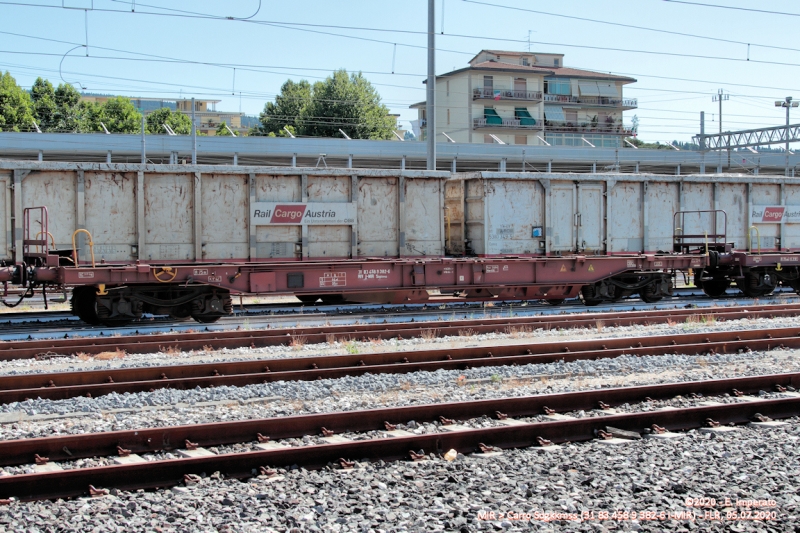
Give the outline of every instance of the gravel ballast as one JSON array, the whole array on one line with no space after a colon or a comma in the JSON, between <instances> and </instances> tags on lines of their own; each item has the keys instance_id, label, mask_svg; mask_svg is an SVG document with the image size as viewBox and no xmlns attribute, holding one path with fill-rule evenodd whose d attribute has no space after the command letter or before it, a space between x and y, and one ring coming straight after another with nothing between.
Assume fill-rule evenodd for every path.
<instances>
[{"instance_id":1,"label":"gravel ballast","mask_svg":"<svg viewBox=\"0 0 800 533\"><path fill-rule=\"evenodd\" d=\"M0 530L28 532L55 531L432 531L797 531L800 485L797 481L800 421L792 419L788 425L768 430L744 427L728 434L687 433L683 438L667 441L644 439L613 447L598 442L569 444L545 452L538 449L509 450L498 456L460 455L451 463L438 456L420 465L403 462L360 464L353 471L288 469L275 478L258 477L240 482L209 472L199 483L151 492L113 491L109 497L52 502L15 503L0 509ZM777 349L772 351L694 356L680 354L646 357L625 356L609 359L537 365L487 367L467 370L367 375L339 379L186 390L169 390L54 401L38 399L0 406L0 439L12 439L372 408L553 393L602 388L800 371L797 350ZM796 319L760 319L610 328L599 324L594 329L535 331L457 337L358 342L169 354L130 355L106 360L72 358L44 361L0 362L0 374L262 358L480 345L676 334L796 326ZM775 506L748 510L775 512L775 520L716 520L705 511L718 511L723 519L736 508L736 500L775 500ZM730 507L687 508L686 497L733 501ZM74 469L106 463L107 459L98 458L62 465ZM246 444L215 449L219 454L249 448ZM650 406L685 405L688 399L675 399ZM477 418L470 426L491 426L495 420ZM436 431L435 425L421 424L411 430ZM170 458L167 452L148 455L147 460ZM318 441L311 437L287 444L302 445ZM28 466L4 469L10 473L30 471ZM630 511L645 512L645 518L631 519Z\"/></svg>"},{"instance_id":2,"label":"gravel ballast","mask_svg":"<svg viewBox=\"0 0 800 533\"><path fill-rule=\"evenodd\" d=\"M714 435L691 431L680 439L666 441L645 439L612 446L597 442L569 444L548 452L537 449L510 450L492 457L458 455L452 463L439 458L419 464L401 462L358 464L351 472L328 468L317 472L300 469L279 470L277 478L257 477L241 482L213 474L195 484L151 492L115 491L103 498L50 502L14 503L0 514L0 526L9 531L33 532L58 531L262 532L281 531L413 531L649 531L753 531L776 532L796 531L800 502L796 479L800 438L800 421L793 419L788 426L768 430L743 427L732 433ZM764 521L747 519L758 512L764 513ZM766 507L741 507L756 502Z\"/></svg>"}]
</instances>

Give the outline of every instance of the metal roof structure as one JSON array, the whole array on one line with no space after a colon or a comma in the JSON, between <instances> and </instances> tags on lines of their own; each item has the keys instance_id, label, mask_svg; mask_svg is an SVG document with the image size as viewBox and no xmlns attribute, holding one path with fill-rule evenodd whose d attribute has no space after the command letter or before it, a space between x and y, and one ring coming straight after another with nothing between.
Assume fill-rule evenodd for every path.
<instances>
[{"instance_id":1,"label":"metal roof structure","mask_svg":"<svg viewBox=\"0 0 800 533\"><path fill-rule=\"evenodd\" d=\"M606 148L453 143L437 143L437 169L462 171L599 172L649 172L661 174L685 174L705 172L765 173L783 175L786 161L783 153L732 152L730 167L726 154L680 150L651 150L627 148ZM426 143L416 141L382 141L321 138L220 137L197 137L197 162L203 164L210 164L334 168L391 168L424 169L426 165ZM76 162L153 163L183 163L192 159L192 137L159 135L15 133L2 132L0 136L0 159L11 159ZM791 169L800 169L800 155L790 155Z\"/></svg>"}]
</instances>

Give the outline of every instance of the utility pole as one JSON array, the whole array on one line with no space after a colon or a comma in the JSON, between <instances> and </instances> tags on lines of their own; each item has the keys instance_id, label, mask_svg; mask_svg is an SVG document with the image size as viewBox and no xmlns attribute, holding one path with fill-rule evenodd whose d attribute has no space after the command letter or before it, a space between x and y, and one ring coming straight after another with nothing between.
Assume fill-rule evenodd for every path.
<instances>
[{"instance_id":1,"label":"utility pole","mask_svg":"<svg viewBox=\"0 0 800 533\"><path fill-rule=\"evenodd\" d=\"M192 165L197 165L197 129L195 109L195 100L194 96L191 100L192 110L191 118L192 124Z\"/></svg>"},{"instance_id":2,"label":"utility pole","mask_svg":"<svg viewBox=\"0 0 800 533\"><path fill-rule=\"evenodd\" d=\"M435 105L435 11L435 0L428 0L428 56L427 61L428 65L427 88L426 116L427 140L427 170L436 170L436 128Z\"/></svg>"},{"instance_id":3,"label":"utility pole","mask_svg":"<svg viewBox=\"0 0 800 533\"><path fill-rule=\"evenodd\" d=\"M786 130L785 134L786 138L785 149L785 175L790 176L789 165L789 156L790 122L790 109L793 107L798 107L798 102L793 102L793 97L789 96L782 101L775 101L775 107L786 107Z\"/></svg>"},{"instance_id":4,"label":"utility pole","mask_svg":"<svg viewBox=\"0 0 800 533\"><path fill-rule=\"evenodd\" d=\"M699 144L701 156L700 170L700 174L705 174L705 157L706 153L705 142L705 118L704 113L702 110L700 113L700 129Z\"/></svg>"},{"instance_id":5,"label":"utility pole","mask_svg":"<svg viewBox=\"0 0 800 533\"><path fill-rule=\"evenodd\" d=\"M722 134L722 102L729 100L729 94L724 93L724 89L719 89L717 94L712 96L712 102L719 102L719 133ZM730 148L728 151L728 167L730 170Z\"/></svg>"}]
</instances>

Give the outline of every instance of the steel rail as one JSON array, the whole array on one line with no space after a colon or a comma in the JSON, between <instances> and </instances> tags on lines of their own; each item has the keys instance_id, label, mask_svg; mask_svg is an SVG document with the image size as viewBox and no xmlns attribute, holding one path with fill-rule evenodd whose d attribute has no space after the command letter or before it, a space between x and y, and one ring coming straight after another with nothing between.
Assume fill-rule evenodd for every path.
<instances>
[{"instance_id":1,"label":"steel rail","mask_svg":"<svg viewBox=\"0 0 800 533\"><path fill-rule=\"evenodd\" d=\"M8 360L40 357L55 354L96 354L106 351L120 349L130 353L143 353L158 352L168 348L186 351L195 350L286 345L295 340L310 344L334 340L373 339L407 338L419 336L424 330L435 336L458 335L469 330L473 333L507 332L519 327L531 327L540 329L608 326L643 325L663 323L695 317L712 316L716 319L729 320L748 318L769 318L800 315L800 304L770 305L735 307L633 311L571 315L552 315L510 318L504 317L495 318L401 323L319 326L270 330L246 330L178 333L159 335L137 335L122 337L105 336L101 337L0 342L0 360Z\"/></svg>"},{"instance_id":2,"label":"steel rail","mask_svg":"<svg viewBox=\"0 0 800 533\"><path fill-rule=\"evenodd\" d=\"M734 353L740 350L767 350L777 347L800 348L800 328L751 329L735 332L693 333L677 335L532 343L509 345L338 355L158 366L0 376L0 403L17 402L32 398L57 400L81 396L98 396L113 393L130 393L150 391L162 388L188 389L213 386L240 386L277 381L329 379L356 375L461 369L491 366L535 364L616 357L624 354L642 356L675 353L695 354L704 353Z\"/></svg>"},{"instance_id":3,"label":"steel rail","mask_svg":"<svg viewBox=\"0 0 800 533\"><path fill-rule=\"evenodd\" d=\"M459 420L485 416L494 416L499 411L511 417L533 416L543 414L545 405L557 412L596 409L601 401L610 406L636 402L649 398L654 400L694 394L715 395L730 393L735 389L743 393L752 393L764 390L774 390L776 386L800 388L800 372L769 375L624 387L605 388L574 392L534 395L519 397L418 405L330 413L283 416L261 419L150 428L0 441L0 466L30 463L35 454L49 457L51 461L64 461L115 453L118 445L135 453L150 452L180 448L187 439L202 446L215 446L256 440L257 432L273 440L299 437L311 434L319 434L320 428L325 427L337 432L384 429L384 422L401 423L411 420L419 422L439 420L439 416Z\"/></svg>"},{"instance_id":4,"label":"steel rail","mask_svg":"<svg viewBox=\"0 0 800 533\"><path fill-rule=\"evenodd\" d=\"M554 362L618 357L624 354L640 356L682 353L690 355L702 353L733 353L743 350L769 350L777 347L800 348L800 328L751 329L736 332L692 333L678 335L518 344L512 345L339 355L159 366L0 376L0 403L18 402L33 398L56 400L82 396L99 396L112 393L137 393L163 388L185 389L216 386L239 386L278 381L305 381L368 374L447 370L506 365L542 364Z\"/></svg>"},{"instance_id":5,"label":"steel rail","mask_svg":"<svg viewBox=\"0 0 800 533\"><path fill-rule=\"evenodd\" d=\"M323 467L340 458L396 460L408 456L408 451L422 449L436 453L451 449L466 453L474 452L481 443L504 448L533 446L542 438L555 442L590 440L598 430L608 426L638 432L654 423L671 430L684 430L702 427L709 417L723 425L749 423L757 413L773 418L787 418L800 415L800 395L786 398L764 399L698 407L619 414L535 423L516 421L513 425L408 436L393 437L199 457L5 476L0 477L0 498L14 497L25 500L77 496L85 493L90 485L131 489L161 487L179 484L185 475L218 470L228 477L250 478L260 466L284 466L296 464L311 468ZM385 429L386 422L429 421L445 418L459 420L483 416L522 417L543 414L545 407L564 412L597 407L601 401L610 406L690 394L718 395L737 390L744 393L773 388L800 385L800 373L607 389L535 396L377 409L195 425L61 436L0 442L0 458L5 465L30 463L37 453L54 461L116 454L119 447L138 453L180 448L187 439L203 447L254 441L258 435L266 435L273 440L317 434L324 427L337 432Z\"/></svg>"}]
</instances>

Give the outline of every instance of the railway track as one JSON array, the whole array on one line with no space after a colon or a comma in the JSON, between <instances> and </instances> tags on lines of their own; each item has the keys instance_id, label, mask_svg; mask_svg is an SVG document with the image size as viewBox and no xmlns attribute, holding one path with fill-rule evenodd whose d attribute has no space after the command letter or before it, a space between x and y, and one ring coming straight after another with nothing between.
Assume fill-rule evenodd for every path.
<instances>
[{"instance_id":1,"label":"railway track","mask_svg":"<svg viewBox=\"0 0 800 533\"><path fill-rule=\"evenodd\" d=\"M183 351L287 345L291 343L317 343L365 339L413 338L423 334L432 337L468 335L497 332L510 333L536 329L590 328L656 324L692 320L730 320L748 318L771 318L800 315L800 304L772 304L741 307L714 307L699 309L665 309L592 313L569 315L544 315L419 322L377 323L300 327L269 330L241 330L197 332L175 332L158 335L143 335L64 338L0 342L0 360L58 357L80 353L90 355L121 349L127 353L152 353L169 349Z\"/></svg>"},{"instance_id":2,"label":"railway track","mask_svg":"<svg viewBox=\"0 0 800 533\"><path fill-rule=\"evenodd\" d=\"M338 464L347 469L354 465L349 459L387 460L420 459L452 449L465 453L506 448L537 446L591 440L610 427L639 434L651 427L653 432L688 430L706 426L742 424L756 420L788 418L800 415L800 394L786 390L800 386L800 373L604 389L578 392L499 399L434 404L228 422L0 441L0 466L37 464L39 472L0 476L0 498L28 500L67 497L103 493L93 487L132 489L172 486L185 481L188 485L199 473L218 471L228 477L249 478L259 474L275 476L273 468L297 464L312 469ZM730 396L725 403L712 402L683 408L655 409L653 401L696 396ZM87 457L109 457L112 464L97 467L64 469L53 462L68 462ZM440 423L435 433L415 434L395 427L410 421ZM538 416L602 408L598 416L538 421ZM323 434L321 443L289 447L280 440ZM179 450L177 459L147 461L138 455L166 450ZM205 447L248 443L249 451L214 454ZM474 429L457 423L481 417L496 418L496 426ZM615 406L643 402L646 407L636 412L613 412ZM773 397L744 396L769 390L779 392ZM345 435L354 432L360 433L355 439Z\"/></svg>"},{"instance_id":3,"label":"railway track","mask_svg":"<svg viewBox=\"0 0 800 533\"><path fill-rule=\"evenodd\" d=\"M425 304L389 305L352 304L342 305L250 304L236 305L232 316L224 317L217 323L200 326L194 322L173 319L166 316L146 316L130 325L113 327L88 326L66 311L0 313L0 341L70 337L128 336L138 334L160 334L178 331L222 331L240 328L298 327L303 323L318 325L324 322L351 322L357 320L368 322L384 320L397 322L419 320L448 320L456 314L466 318L505 313L555 315L587 312L587 308L578 298L555 307L539 301L507 301L499 302L461 301L450 298L438 297ZM759 305L759 300L730 293L717 299L709 299L696 289L678 289L675 296L654 304L647 304L636 298L626 298L592 308L592 312L605 312L623 308L630 310L667 309L683 306L711 307L719 305ZM762 301L790 303L800 301L793 291L778 289L773 298Z\"/></svg>"},{"instance_id":4,"label":"railway track","mask_svg":"<svg viewBox=\"0 0 800 533\"><path fill-rule=\"evenodd\" d=\"M764 329L613 339L564 341L497 346L467 347L426 350L256 360L48 373L33 373L0 377L0 402L9 403L34 398L57 400L81 396L99 396L107 394L144 392L162 388L189 389L197 387L238 386L277 381L329 379L371 373L406 373L422 371L449 370L506 365L520 365L616 357L624 354L642 356L669 354L734 353L741 351L767 350L779 347L800 348L800 327Z\"/></svg>"}]
</instances>

